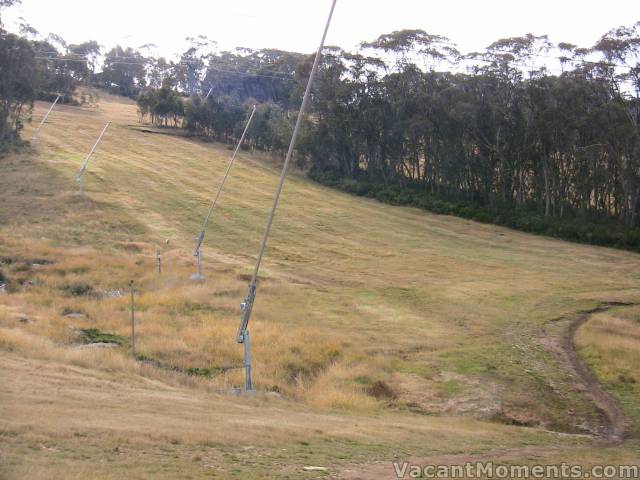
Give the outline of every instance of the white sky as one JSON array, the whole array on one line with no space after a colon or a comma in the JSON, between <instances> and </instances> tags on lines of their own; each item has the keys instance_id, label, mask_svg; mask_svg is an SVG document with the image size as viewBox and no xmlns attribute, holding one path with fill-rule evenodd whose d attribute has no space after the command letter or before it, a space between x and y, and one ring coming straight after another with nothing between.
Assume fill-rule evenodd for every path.
<instances>
[{"instance_id":1,"label":"white sky","mask_svg":"<svg viewBox=\"0 0 640 480\"><path fill-rule=\"evenodd\" d=\"M168 56L184 50L186 36L204 35L219 42L220 47L227 49L239 46L254 48L270 47L309 53L316 49L330 5L330 0L183 0L178 2L155 0L23 0L22 5L7 10L3 16L5 25L11 29L20 15L45 36L50 32L62 35L70 44L92 39L109 48L116 44L137 47L147 43L159 45L156 53ZM339 0L328 38L328 44L353 50L362 40L372 40L381 34L404 28L418 28L451 38L465 52L482 49L496 39L528 33L549 34L553 42L567 41L582 46L590 46L610 28L634 23L640 19L640 0L530 0L526 1L508 0Z\"/></svg>"}]
</instances>

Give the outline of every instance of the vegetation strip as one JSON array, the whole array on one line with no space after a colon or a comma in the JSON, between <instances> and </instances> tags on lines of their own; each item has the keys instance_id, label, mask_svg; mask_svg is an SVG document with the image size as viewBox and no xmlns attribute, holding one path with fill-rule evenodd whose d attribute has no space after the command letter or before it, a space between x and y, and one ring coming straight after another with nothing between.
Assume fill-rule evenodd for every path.
<instances>
[{"instance_id":1,"label":"vegetation strip","mask_svg":"<svg viewBox=\"0 0 640 480\"><path fill-rule=\"evenodd\" d=\"M164 363L158 360L150 358L143 354L137 354L136 359L141 363L160 369L185 374L191 376L211 377L215 375L223 374L230 371L244 368L244 365L233 366L195 367L182 367Z\"/></svg>"}]
</instances>

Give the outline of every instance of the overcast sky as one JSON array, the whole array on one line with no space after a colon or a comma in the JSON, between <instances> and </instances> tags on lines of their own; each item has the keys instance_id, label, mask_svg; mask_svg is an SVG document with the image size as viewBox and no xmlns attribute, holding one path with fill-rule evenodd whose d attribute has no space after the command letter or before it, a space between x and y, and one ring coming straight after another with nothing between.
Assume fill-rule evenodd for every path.
<instances>
[{"instance_id":1,"label":"overcast sky","mask_svg":"<svg viewBox=\"0 0 640 480\"><path fill-rule=\"evenodd\" d=\"M10 27L22 17L45 36L50 32L62 35L70 44L94 38L106 48L118 44L135 47L150 43L158 45L157 53L169 56L184 49L186 36L204 35L219 42L220 47L226 49L238 46L254 48L271 47L308 53L316 49L331 0L183 0L174 2L157 0L22 0L22 5L8 10L4 16L5 24ZM362 40L372 40L381 34L404 28L417 28L449 37L465 52L482 49L496 39L528 33L549 34L553 42L565 41L590 47L600 35L613 27L632 24L640 19L640 0L530 0L526 2L514 0L437 0L338 0L333 23L329 33L328 44L353 50Z\"/></svg>"}]
</instances>

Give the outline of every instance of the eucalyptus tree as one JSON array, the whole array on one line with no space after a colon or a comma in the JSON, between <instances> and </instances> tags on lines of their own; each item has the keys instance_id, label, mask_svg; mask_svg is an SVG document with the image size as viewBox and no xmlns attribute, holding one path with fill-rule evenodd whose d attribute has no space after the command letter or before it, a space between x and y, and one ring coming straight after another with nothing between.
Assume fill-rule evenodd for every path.
<instances>
[{"instance_id":1,"label":"eucalyptus tree","mask_svg":"<svg viewBox=\"0 0 640 480\"><path fill-rule=\"evenodd\" d=\"M608 76L613 92L613 96L617 106L624 111L627 122L622 135L615 136L616 142L611 144L611 148L615 150L615 155L618 160L621 173L621 185L624 195L620 210L620 217L628 226L636 226L638 222L638 209L640 198L640 21L629 27L620 27L607 32L593 48L602 54L607 63L602 65L602 72Z\"/></svg>"},{"instance_id":2,"label":"eucalyptus tree","mask_svg":"<svg viewBox=\"0 0 640 480\"><path fill-rule=\"evenodd\" d=\"M138 94L146 85L146 69L147 59L138 51L130 47L124 48L118 45L107 52L105 56L103 69L99 77L103 85L107 88L116 91L122 95L135 98Z\"/></svg>"},{"instance_id":3,"label":"eucalyptus tree","mask_svg":"<svg viewBox=\"0 0 640 480\"><path fill-rule=\"evenodd\" d=\"M79 65L76 69L76 77L80 80L85 80L90 82L96 70L98 60L101 55L101 47L97 41L93 40L89 40L78 44L70 44L67 49L68 53L74 57ZM81 58L85 61L80 61Z\"/></svg>"},{"instance_id":4,"label":"eucalyptus tree","mask_svg":"<svg viewBox=\"0 0 640 480\"><path fill-rule=\"evenodd\" d=\"M431 34L419 29L406 29L382 35L372 42L364 42L360 45L364 50L369 49L392 56L395 60L395 68L401 70L408 65L414 65L419 62L429 70L433 70L441 62L455 62L460 55L456 47L447 37Z\"/></svg>"},{"instance_id":5,"label":"eucalyptus tree","mask_svg":"<svg viewBox=\"0 0 640 480\"><path fill-rule=\"evenodd\" d=\"M286 108L297 103L290 97L296 85L296 77L300 72L300 62L305 59L305 55L274 49L267 49L255 50L244 48L238 48L232 51L216 52L206 57L207 64L202 86L202 91L207 93L210 89L214 95L225 96L231 96L241 99L253 98L260 102L275 102Z\"/></svg>"},{"instance_id":6,"label":"eucalyptus tree","mask_svg":"<svg viewBox=\"0 0 640 480\"><path fill-rule=\"evenodd\" d=\"M185 116L185 108L180 94L174 89L169 81L165 81L163 85L160 89L149 89L141 93L137 98L138 112L141 121L145 121L146 116L149 115L152 124L160 126L170 126L177 127L179 122Z\"/></svg>"},{"instance_id":7,"label":"eucalyptus tree","mask_svg":"<svg viewBox=\"0 0 640 480\"><path fill-rule=\"evenodd\" d=\"M22 127L22 114L24 107L31 107L37 90L37 75L35 57L35 53L29 41L16 35L7 33L0 30L0 74L0 151L7 145L18 139L19 132Z\"/></svg>"},{"instance_id":8,"label":"eucalyptus tree","mask_svg":"<svg viewBox=\"0 0 640 480\"><path fill-rule=\"evenodd\" d=\"M215 51L217 43L202 35L195 37L187 37L188 47L180 56L179 60L174 66L174 76L177 87L188 96L195 94L201 85L206 71L206 59Z\"/></svg>"},{"instance_id":9,"label":"eucalyptus tree","mask_svg":"<svg viewBox=\"0 0 640 480\"><path fill-rule=\"evenodd\" d=\"M53 101L59 93L63 97L63 101L67 102L71 100L72 95L78 82L75 75L82 70L83 61L75 59L58 50L53 44L46 40L34 40L30 42L31 46L34 51L34 57L36 64L35 75L34 79L37 85L36 92L36 96L42 100Z\"/></svg>"},{"instance_id":10,"label":"eucalyptus tree","mask_svg":"<svg viewBox=\"0 0 640 480\"><path fill-rule=\"evenodd\" d=\"M0 28L1 30L3 24L2 21L2 17L1 15L3 10L5 9L21 3L21 0L0 0Z\"/></svg>"}]
</instances>

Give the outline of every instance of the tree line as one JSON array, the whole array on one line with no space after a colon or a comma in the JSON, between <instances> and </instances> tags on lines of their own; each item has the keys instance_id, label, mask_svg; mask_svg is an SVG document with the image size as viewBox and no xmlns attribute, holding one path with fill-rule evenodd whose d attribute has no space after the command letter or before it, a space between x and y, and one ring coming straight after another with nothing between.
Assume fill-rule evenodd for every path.
<instances>
[{"instance_id":1,"label":"tree line","mask_svg":"<svg viewBox=\"0 0 640 480\"><path fill-rule=\"evenodd\" d=\"M313 92L312 109L296 152L299 163L308 165L311 177L323 183L391 203L419 206L435 211L586 242L640 249L640 23L606 32L595 45L585 48L566 43L552 45L546 36L529 35L498 40L482 51L462 56L449 39L419 30L396 31L364 44L357 54L335 48L327 48ZM265 98L259 77L247 77L254 88L241 88L242 82L210 81L221 73L203 66L200 87L185 100L182 126L191 133L228 141L238 138L251 103L260 103L256 122L247 138L252 147L277 152L285 150L293 120L292 112L298 104L312 57L298 56L296 67L281 69L283 90L271 90ZM259 51L233 57L234 69L249 75L260 63L253 63ZM174 88L185 93L174 78ZM547 64L555 60L555 70ZM204 98L209 89L215 94Z\"/></svg>"},{"instance_id":2,"label":"tree line","mask_svg":"<svg viewBox=\"0 0 640 480\"><path fill-rule=\"evenodd\" d=\"M96 62L101 49L95 40L78 44L67 44L62 37L52 34L43 39L33 27L25 23L20 24L18 33L11 33L5 29L0 15L0 153L22 144L19 135L25 120L29 118L33 103L36 99L52 101L60 94L62 103L80 103L74 96L75 88L83 82L89 82L95 71ZM0 14L5 9L21 2L20 0L0 0Z\"/></svg>"},{"instance_id":3,"label":"tree line","mask_svg":"<svg viewBox=\"0 0 640 480\"><path fill-rule=\"evenodd\" d=\"M490 219L503 212L528 211L548 219L612 220L631 229L640 227L640 23L608 31L593 47L587 49L568 44L558 46L565 55L558 58L562 70L555 75L543 65L534 66L552 47L547 38L530 35L493 42L484 52L473 54L472 59L482 60L464 73L419 68L407 53L412 52L426 63L457 59L457 50L440 48L449 40L419 31L406 31L385 35L366 46L396 60L380 69L377 61L340 52L326 59L314 102L318 122L313 134L311 157L312 171L316 177L358 191L373 189L377 195L408 203L440 199L453 200L452 211L476 206L478 219ZM638 235L619 240L640 247Z\"/></svg>"},{"instance_id":4,"label":"tree line","mask_svg":"<svg viewBox=\"0 0 640 480\"><path fill-rule=\"evenodd\" d=\"M325 184L392 203L403 204L586 242L640 249L640 23L607 31L596 44L585 48L567 43L553 45L546 36L529 35L498 40L484 50L462 55L451 40L419 30L399 30L364 43L356 53L327 47L313 91L311 106L296 152L298 164L306 166L311 177ZM205 37L190 38L187 50L172 60L143 53L152 47L115 47L105 52L94 40L70 46L57 34L42 38L26 24L17 35L0 30L0 64L11 67L0 72L1 105L0 140L20 131L21 110L36 98L50 98L61 92L69 102L77 85L88 84L137 99L140 122L185 129L190 134L232 143L239 137L251 106L257 104L257 113L247 137L247 146L279 154L286 150L297 110L311 66L312 56L272 49L220 51ZM16 0L0 0L5 7Z\"/></svg>"}]
</instances>

